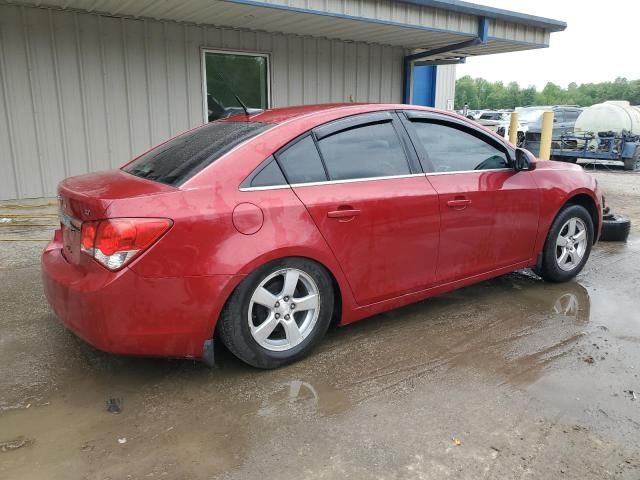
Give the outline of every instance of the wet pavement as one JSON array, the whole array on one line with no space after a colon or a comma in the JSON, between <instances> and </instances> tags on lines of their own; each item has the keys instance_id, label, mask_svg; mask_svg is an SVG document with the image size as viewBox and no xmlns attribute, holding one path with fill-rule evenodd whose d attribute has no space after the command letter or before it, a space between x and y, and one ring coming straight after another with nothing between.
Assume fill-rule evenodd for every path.
<instances>
[{"instance_id":1,"label":"wet pavement","mask_svg":"<svg viewBox=\"0 0 640 480\"><path fill-rule=\"evenodd\" d=\"M160 478L181 479L235 479L368 478L401 479L640 478L640 173L595 172L615 212L629 214L634 222L628 243L598 243L585 269L573 283L547 284L528 272L516 273L380 315L348 327L332 329L317 351L302 362L274 371L259 371L246 366L224 351L219 351L220 368L213 370L191 361L113 357L94 350L62 328L46 305L39 276L38 256L51 227L1 227L0 238L29 238L34 241L0 243L0 479L86 478L91 479ZM0 217L9 212L52 213L51 205L17 210L0 203ZM107 411L109 399L122 410L118 415ZM24 222L39 223L44 219L20 217ZM24 203L42 205L43 200Z\"/></svg>"}]
</instances>

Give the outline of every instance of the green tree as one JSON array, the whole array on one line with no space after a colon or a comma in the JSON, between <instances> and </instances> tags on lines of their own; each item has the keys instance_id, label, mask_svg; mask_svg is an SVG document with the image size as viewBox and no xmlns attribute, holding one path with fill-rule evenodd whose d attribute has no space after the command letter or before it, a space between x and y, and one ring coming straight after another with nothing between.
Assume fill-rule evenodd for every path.
<instances>
[{"instance_id":1,"label":"green tree","mask_svg":"<svg viewBox=\"0 0 640 480\"><path fill-rule=\"evenodd\" d=\"M499 109L512 108L516 106L541 105L573 104L583 106L588 106L610 100L627 100L633 105L640 105L640 80L629 80L623 77L619 77L610 82L578 84L572 81L565 89L551 82L547 83L539 93L533 85L522 89L516 82L511 82L505 86L503 82L489 82L482 78L473 78L465 75L456 82L455 109L462 109L466 103L472 109Z\"/></svg>"}]
</instances>

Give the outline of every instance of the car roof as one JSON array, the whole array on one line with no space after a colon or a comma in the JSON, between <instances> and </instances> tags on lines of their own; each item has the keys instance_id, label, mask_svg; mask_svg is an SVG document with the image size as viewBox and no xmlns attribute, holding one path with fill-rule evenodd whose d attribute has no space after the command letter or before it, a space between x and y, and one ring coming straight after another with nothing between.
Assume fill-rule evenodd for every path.
<instances>
[{"instance_id":1,"label":"car roof","mask_svg":"<svg viewBox=\"0 0 640 480\"><path fill-rule=\"evenodd\" d=\"M385 103L349 103L347 104L329 104L298 106L272 109L249 115L237 115L213 122L257 122L271 124L272 128L269 128L226 153L218 160L185 183L189 188L211 185L213 181L219 181L221 173L228 161L235 166L229 170L246 169L247 176L259 164L290 141L321 125L355 115L386 111L420 111L457 120L473 128L482 130L509 149L513 148L495 132L454 112L416 105Z\"/></svg>"},{"instance_id":2,"label":"car roof","mask_svg":"<svg viewBox=\"0 0 640 480\"><path fill-rule=\"evenodd\" d=\"M371 103L334 103L332 104L324 104L306 105L268 109L248 116L242 115L235 115L222 121L226 121L274 123L276 124L283 123L287 121L328 111L343 112L345 116L354 113L364 113L371 111L409 109L430 111L434 111L442 113L449 113L426 107L414 105Z\"/></svg>"}]
</instances>

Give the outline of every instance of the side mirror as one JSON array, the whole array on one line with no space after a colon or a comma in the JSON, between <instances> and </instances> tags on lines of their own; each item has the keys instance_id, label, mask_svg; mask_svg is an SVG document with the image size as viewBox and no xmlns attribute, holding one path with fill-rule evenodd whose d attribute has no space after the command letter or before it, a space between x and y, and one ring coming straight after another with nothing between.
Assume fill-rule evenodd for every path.
<instances>
[{"instance_id":1,"label":"side mirror","mask_svg":"<svg viewBox=\"0 0 640 480\"><path fill-rule=\"evenodd\" d=\"M517 148L515 154L514 170L519 171L527 171L535 169L535 162L532 155L526 150L521 148Z\"/></svg>"}]
</instances>

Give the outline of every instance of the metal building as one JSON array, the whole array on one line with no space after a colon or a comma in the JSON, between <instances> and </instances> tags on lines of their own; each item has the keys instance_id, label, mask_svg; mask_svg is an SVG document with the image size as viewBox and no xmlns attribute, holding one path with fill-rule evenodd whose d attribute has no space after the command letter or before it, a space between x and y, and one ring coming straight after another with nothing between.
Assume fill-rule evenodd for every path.
<instances>
[{"instance_id":1,"label":"metal building","mask_svg":"<svg viewBox=\"0 0 640 480\"><path fill-rule=\"evenodd\" d=\"M551 33L566 28L563 22L486 7L456 0L161 0L0 0L0 199L54 196L57 183L64 177L117 166L165 138L206 121L218 109L228 105L230 83L252 108L333 102L405 102L453 109L456 64L472 56L548 47Z\"/></svg>"}]
</instances>

